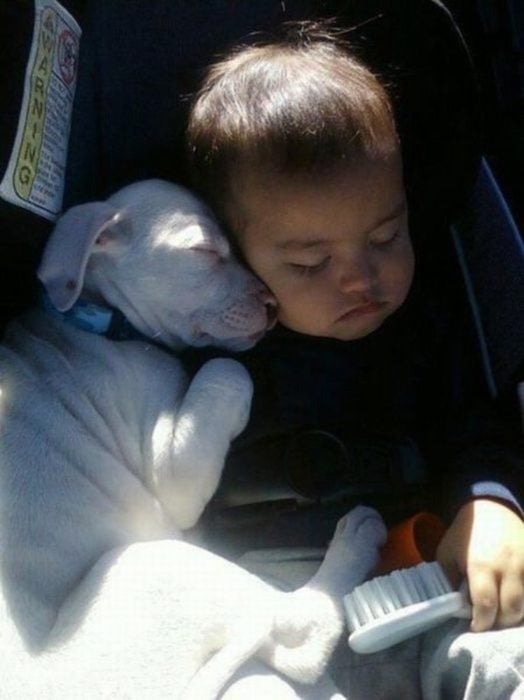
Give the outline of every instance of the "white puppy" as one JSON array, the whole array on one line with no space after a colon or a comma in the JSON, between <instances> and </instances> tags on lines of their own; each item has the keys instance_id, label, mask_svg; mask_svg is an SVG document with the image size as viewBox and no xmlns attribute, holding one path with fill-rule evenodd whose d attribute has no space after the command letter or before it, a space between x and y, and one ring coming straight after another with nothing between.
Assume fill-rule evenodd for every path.
<instances>
[{"instance_id":1,"label":"white puppy","mask_svg":"<svg viewBox=\"0 0 524 700\"><path fill-rule=\"evenodd\" d=\"M193 527L216 488L230 442L247 425L252 389L250 378L240 363L228 359L207 362L190 383L177 359L150 343L149 338L172 349L210 343L237 351L252 346L273 323L272 299L263 286L233 260L229 246L207 208L181 187L155 180L130 185L105 201L77 206L60 219L46 248L39 274L55 311L34 310L9 325L0 352L0 638L3 659L0 698L180 697L188 685L187 697L214 698L235 669L256 650L276 668L311 683L319 677L342 628L334 598L359 583L374 563L384 527L374 514L362 509L340 525L329 554L312 584L281 605L283 595L231 563L180 540L182 530ZM140 338L119 341L75 327L115 325L121 313ZM251 627L249 615L259 600L260 620ZM136 606L143 606L143 618L136 618Z\"/></svg>"}]
</instances>

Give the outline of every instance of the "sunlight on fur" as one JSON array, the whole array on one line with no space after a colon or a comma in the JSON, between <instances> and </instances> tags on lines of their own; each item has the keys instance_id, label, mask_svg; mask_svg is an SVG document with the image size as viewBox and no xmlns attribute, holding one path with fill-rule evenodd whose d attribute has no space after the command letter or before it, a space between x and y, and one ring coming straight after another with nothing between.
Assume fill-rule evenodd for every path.
<instances>
[{"instance_id":1,"label":"sunlight on fur","mask_svg":"<svg viewBox=\"0 0 524 700\"><path fill-rule=\"evenodd\" d=\"M152 436L152 444L153 454L167 457L173 436L173 427L172 412L162 412L158 418Z\"/></svg>"},{"instance_id":2,"label":"sunlight on fur","mask_svg":"<svg viewBox=\"0 0 524 700\"><path fill-rule=\"evenodd\" d=\"M183 450L187 442L191 439L195 432L195 420L193 414L187 413L179 417L177 424L176 433L174 437L175 450Z\"/></svg>"}]
</instances>

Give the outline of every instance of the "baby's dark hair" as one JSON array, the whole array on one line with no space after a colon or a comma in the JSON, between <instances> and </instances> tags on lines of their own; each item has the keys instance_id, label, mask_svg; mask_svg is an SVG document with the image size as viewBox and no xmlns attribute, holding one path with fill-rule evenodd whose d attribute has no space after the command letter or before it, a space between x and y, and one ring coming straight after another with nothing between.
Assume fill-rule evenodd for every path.
<instances>
[{"instance_id":1,"label":"baby's dark hair","mask_svg":"<svg viewBox=\"0 0 524 700\"><path fill-rule=\"evenodd\" d=\"M187 131L188 150L194 185L223 218L225 205L231 198L236 173L247 167L265 175L269 173L314 175L366 159L383 159L398 151L399 146L392 106L385 88L370 70L353 55L338 31L327 24L304 22L287 25L282 38L237 48L209 69L192 104Z\"/></svg>"}]
</instances>

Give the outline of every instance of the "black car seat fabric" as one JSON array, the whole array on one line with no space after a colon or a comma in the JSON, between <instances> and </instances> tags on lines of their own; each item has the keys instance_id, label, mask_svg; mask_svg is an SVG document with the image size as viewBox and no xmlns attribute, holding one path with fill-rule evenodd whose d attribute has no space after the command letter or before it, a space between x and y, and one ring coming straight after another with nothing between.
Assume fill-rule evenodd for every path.
<instances>
[{"instance_id":1,"label":"black car seat fabric","mask_svg":"<svg viewBox=\"0 0 524 700\"><path fill-rule=\"evenodd\" d=\"M189 95L196 87L202 70L214 56L236 41L253 33L269 30L284 20L302 19L315 14L315 2L300 0L282 3L273 0L193 2L160 0L145 3L134 0L87 1L79 71L79 81L71 136L65 205L106 195L129 181L155 176L186 182L183 142Z\"/></svg>"},{"instance_id":2,"label":"black car seat fabric","mask_svg":"<svg viewBox=\"0 0 524 700\"><path fill-rule=\"evenodd\" d=\"M475 187L462 213L451 228L456 251L463 276L478 340L477 344L488 388L492 396L496 396L517 381L524 380L524 327L518 311L524 308L524 242L500 189L487 162L483 159Z\"/></svg>"}]
</instances>

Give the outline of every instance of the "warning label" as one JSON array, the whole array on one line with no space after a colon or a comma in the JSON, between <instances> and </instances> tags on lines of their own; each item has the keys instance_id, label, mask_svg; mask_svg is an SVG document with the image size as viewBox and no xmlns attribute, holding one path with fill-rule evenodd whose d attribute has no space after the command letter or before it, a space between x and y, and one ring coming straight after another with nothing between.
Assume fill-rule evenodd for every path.
<instances>
[{"instance_id":1,"label":"warning label","mask_svg":"<svg viewBox=\"0 0 524 700\"><path fill-rule=\"evenodd\" d=\"M25 76L24 94L15 143L7 169L0 185L0 196L6 200L54 220L61 211L63 194L65 168L73 102L76 85L79 45L81 33L80 27L68 12L55 0L35 0L35 22L31 49Z\"/></svg>"}]
</instances>

